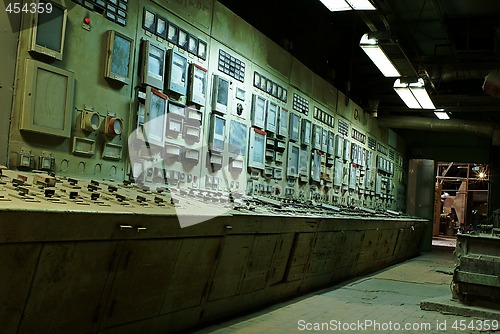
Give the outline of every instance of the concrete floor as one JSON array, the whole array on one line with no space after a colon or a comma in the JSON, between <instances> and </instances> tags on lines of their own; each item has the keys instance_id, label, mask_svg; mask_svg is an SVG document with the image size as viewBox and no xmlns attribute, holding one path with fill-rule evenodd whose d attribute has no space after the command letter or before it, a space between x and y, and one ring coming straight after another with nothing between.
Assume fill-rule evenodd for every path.
<instances>
[{"instance_id":1,"label":"concrete floor","mask_svg":"<svg viewBox=\"0 0 500 334\"><path fill-rule=\"evenodd\" d=\"M500 316L488 321L484 318L476 317L467 317L421 310L420 302L426 299L440 297L448 301L451 297L450 286L454 264L453 247L439 247L428 253L365 277L361 277L334 287L320 291L283 303L272 306L255 313L198 330L195 334L220 333L302 333L306 332L319 333L337 332L342 333L423 333L490 333L495 331L480 330L479 326L495 325L499 326Z\"/></svg>"}]
</instances>

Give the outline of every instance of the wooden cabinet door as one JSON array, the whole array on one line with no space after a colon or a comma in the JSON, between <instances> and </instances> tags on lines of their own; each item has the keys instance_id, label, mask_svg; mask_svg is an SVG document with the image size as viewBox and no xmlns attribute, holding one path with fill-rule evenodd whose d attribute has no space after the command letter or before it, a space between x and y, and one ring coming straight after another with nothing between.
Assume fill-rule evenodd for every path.
<instances>
[{"instance_id":1,"label":"wooden cabinet door","mask_svg":"<svg viewBox=\"0 0 500 334\"><path fill-rule=\"evenodd\" d=\"M161 239L157 240L131 240L123 242L123 250L114 280L112 290L104 317L104 327L108 327L159 315L162 305L179 253L182 242L182 239Z\"/></svg>"},{"instance_id":2,"label":"wooden cabinet door","mask_svg":"<svg viewBox=\"0 0 500 334\"><path fill-rule=\"evenodd\" d=\"M117 246L117 242L99 242L77 242L51 243L43 245L39 261L18 333L24 333L28 334L41 332L54 334L58 333L67 334L89 333L97 320L99 305Z\"/></svg>"}]
</instances>

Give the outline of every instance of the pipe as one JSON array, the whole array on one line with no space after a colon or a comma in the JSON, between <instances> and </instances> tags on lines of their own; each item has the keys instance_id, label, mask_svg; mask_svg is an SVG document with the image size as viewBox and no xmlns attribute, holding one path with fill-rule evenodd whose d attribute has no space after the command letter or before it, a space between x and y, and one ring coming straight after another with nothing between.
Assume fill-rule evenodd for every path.
<instances>
[{"instance_id":1,"label":"pipe","mask_svg":"<svg viewBox=\"0 0 500 334\"><path fill-rule=\"evenodd\" d=\"M450 132L459 133L468 133L492 138L495 132L496 128L495 126L489 123L458 120L451 119L449 120L443 120L411 116L395 116L393 117L388 117L378 118L378 125L382 127L402 129L410 129L432 131Z\"/></svg>"}]
</instances>

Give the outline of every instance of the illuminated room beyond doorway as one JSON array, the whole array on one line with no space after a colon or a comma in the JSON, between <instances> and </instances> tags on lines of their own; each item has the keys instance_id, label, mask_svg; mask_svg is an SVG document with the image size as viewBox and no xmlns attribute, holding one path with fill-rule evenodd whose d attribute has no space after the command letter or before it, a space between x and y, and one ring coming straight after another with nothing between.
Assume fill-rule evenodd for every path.
<instances>
[{"instance_id":1,"label":"illuminated room beyond doorway","mask_svg":"<svg viewBox=\"0 0 500 334\"><path fill-rule=\"evenodd\" d=\"M438 162L436 170L436 178L433 233L434 237L454 237L458 232L467 233L475 231L482 225L487 223L488 213L489 166L485 164L444 162Z\"/></svg>"}]
</instances>

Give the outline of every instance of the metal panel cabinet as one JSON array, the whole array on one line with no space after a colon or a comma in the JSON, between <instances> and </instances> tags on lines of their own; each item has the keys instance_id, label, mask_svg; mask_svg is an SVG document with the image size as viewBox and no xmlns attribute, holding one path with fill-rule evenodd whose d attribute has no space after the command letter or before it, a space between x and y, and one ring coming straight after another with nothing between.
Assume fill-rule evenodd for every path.
<instances>
[{"instance_id":1,"label":"metal panel cabinet","mask_svg":"<svg viewBox=\"0 0 500 334\"><path fill-rule=\"evenodd\" d=\"M0 268L4 274L0 275L0 324L1 332L5 334L16 333L26 299L36 266L36 262L40 253L41 245L31 244L5 244L0 246Z\"/></svg>"},{"instance_id":2,"label":"metal panel cabinet","mask_svg":"<svg viewBox=\"0 0 500 334\"><path fill-rule=\"evenodd\" d=\"M189 238L183 239L181 248L174 268L173 275L168 286L161 312L166 313L200 305L208 284L220 244L220 237L205 237L203 238Z\"/></svg>"},{"instance_id":3,"label":"metal panel cabinet","mask_svg":"<svg viewBox=\"0 0 500 334\"><path fill-rule=\"evenodd\" d=\"M255 237L251 253L249 257L244 279L242 285L241 294L264 288L269 275L276 245L278 235L259 235Z\"/></svg>"},{"instance_id":4,"label":"metal panel cabinet","mask_svg":"<svg viewBox=\"0 0 500 334\"><path fill-rule=\"evenodd\" d=\"M103 326L108 327L116 325L159 315L169 282L173 274L173 271L182 242L181 239L161 239L157 240L133 240L123 241L121 255L114 279L112 292L108 300L107 310L104 316Z\"/></svg>"},{"instance_id":5,"label":"metal panel cabinet","mask_svg":"<svg viewBox=\"0 0 500 334\"><path fill-rule=\"evenodd\" d=\"M37 333L41 331L54 334L58 333L65 334L70 333L74 334L91 332L96 320L100 302L118 242L98 242L51 243L43 245L37 269L33 281L30 294L27 300L23 317L21 321L18 333Z\"/></svg>"},{"instance_id":6,"label":"metal panel cabinet","mask_svg":"<svg viewBox=\"0 0 500 334\"><path fill-rule=\"evenodd\" d=\"M226 237L221 256L213 279L213 283L209 295L209 300L213 300L231 296L238 295L245 270L254 239L254 235L234 235Z\"/></svg>"}]
</instances>

